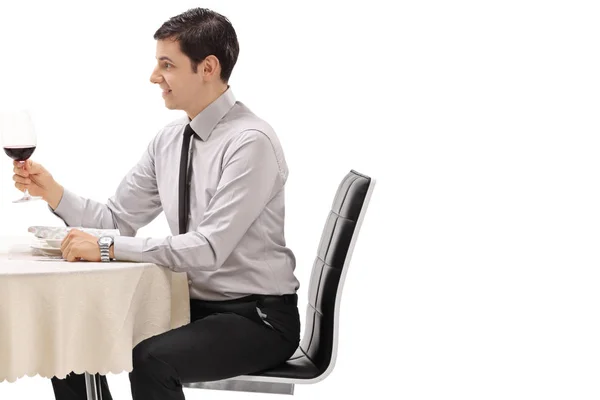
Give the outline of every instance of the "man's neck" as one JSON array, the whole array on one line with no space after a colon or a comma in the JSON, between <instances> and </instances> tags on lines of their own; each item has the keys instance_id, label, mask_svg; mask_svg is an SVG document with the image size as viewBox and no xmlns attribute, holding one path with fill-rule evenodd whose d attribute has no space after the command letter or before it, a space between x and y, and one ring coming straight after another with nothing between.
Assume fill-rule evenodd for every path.
<instances>
[{"instance_id":1,"label":"man's neck","mask_svg":"<svg viewBox=\"0 0 600 400\"><path fill-rule=\"evenodd\" d=\"M192 109L186 112L191 121L207 107L222 95L228 88L228 84L220 84L212 87L208 90L207 96L202 99L200 99L199 103L194 105Z\"/></svg>"}]
</instances>

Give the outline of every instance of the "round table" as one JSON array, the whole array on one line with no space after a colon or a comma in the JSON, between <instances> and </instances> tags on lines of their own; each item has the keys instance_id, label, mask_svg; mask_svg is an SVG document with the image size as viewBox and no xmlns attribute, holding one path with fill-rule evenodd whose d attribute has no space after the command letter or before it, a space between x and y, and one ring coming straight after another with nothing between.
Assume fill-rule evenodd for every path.
<instances>
[{"instance_id":1,"label":"round table","mask_svg":"<svg viewBox=\"0 0 600 400\"><path fill-rule=\"evenodd\" d=\"M13 382L24 375L63 378L72 371L79 374L85 372L89 399L101 399L96 374L118 373L132 370L132 350L135 345L147 338L189 323L189 292L187 276L150 263L112 262L108 263L72 262L33 255L31 249L32 237L0 237L0 381Z\"/></svg>"}]
</instances>

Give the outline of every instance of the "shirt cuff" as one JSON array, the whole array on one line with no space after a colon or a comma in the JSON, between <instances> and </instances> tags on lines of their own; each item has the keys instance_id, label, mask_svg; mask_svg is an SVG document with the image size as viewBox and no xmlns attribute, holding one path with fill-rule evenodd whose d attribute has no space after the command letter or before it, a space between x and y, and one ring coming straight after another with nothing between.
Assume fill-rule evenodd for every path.
<instances>
[{"instance_id":1,"label":"shirt cuff","mask_svg":"<svg viewBox=\"0 0 600 400\"><path fill-rule=\"evenodd\" d=\"M144 238L124 236L114 236L113 248L114 256L117 261L122 261L143 262L143 256Z\"/></svg>"},{"instance_id":2,"label":"shirt cuff","mask_svg":"<svg viewBox=\"0 0 600 400\"><path fill-rule=\"evenodd\" d=\"M67 226L82 226L80 219L83 213L84 205L82 198L64 188L63 195L56 209L54 210L48 205L51 212L63 220Z\"/></svg>"}]
</instances>

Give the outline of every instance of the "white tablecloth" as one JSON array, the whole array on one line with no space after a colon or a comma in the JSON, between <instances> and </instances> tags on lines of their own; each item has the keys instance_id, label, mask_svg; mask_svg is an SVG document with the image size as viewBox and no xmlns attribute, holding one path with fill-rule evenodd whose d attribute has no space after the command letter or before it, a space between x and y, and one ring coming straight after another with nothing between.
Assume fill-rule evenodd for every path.
<instances>
[{"instance_id":1,"label":"white tablecloth","mask_svg":"<svg viewBox=\"0 0 600 400\"><path fill-rule=\"evenodd\" d=\"M189 293L186 273L176 273L154 264L117 262L105 263L50 261L31 256L30 237L12 238L0 238L0 381L13 382L24 375L63 378L72 371L79 373L85 372L102 374L128 372L132 370L132 350L135 345L147 338L189 323Z\"/></svg>"}]
</instances>

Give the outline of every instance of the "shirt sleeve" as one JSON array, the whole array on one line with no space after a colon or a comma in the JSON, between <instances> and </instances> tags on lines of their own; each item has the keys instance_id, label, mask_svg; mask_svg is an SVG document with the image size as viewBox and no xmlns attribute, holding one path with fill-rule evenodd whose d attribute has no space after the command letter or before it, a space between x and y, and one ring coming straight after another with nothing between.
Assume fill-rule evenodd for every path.
<instances>
[{"instance_id":1,"label":"shirt sleeve","mask_svg":"<svg viewBox=\"0 0 600 400\"><path fill-rule=\"evenodd\" d=\"M105 204L78 196L66 189L56 209L51 211L65 222L67 226L103 229L118 229L121 235L130 236L135 236L137 230L146 225L159 215L162 209L157 186L154 159L154 145L156 138L150 144L138 163L127 173L120 183L115 193Z\"/></svg>"},{"instance_id":2,"label":"shirt sleeve","mask_svg":"<svg viewBox=\"0 0 600 400\"><path fill-rule=\"evenodd\" d=\"M115 237L114 252L116 260L154 263L178 272L194 269L209 271L217 270L221 266L268 203L283 186L283 174L271 142L268 136L257 130L245 130L229 146L224 155L221 177L214 195L208 205L200 223L194 230L181 235L157 238Z\"/></svg>"}]
</instances>

